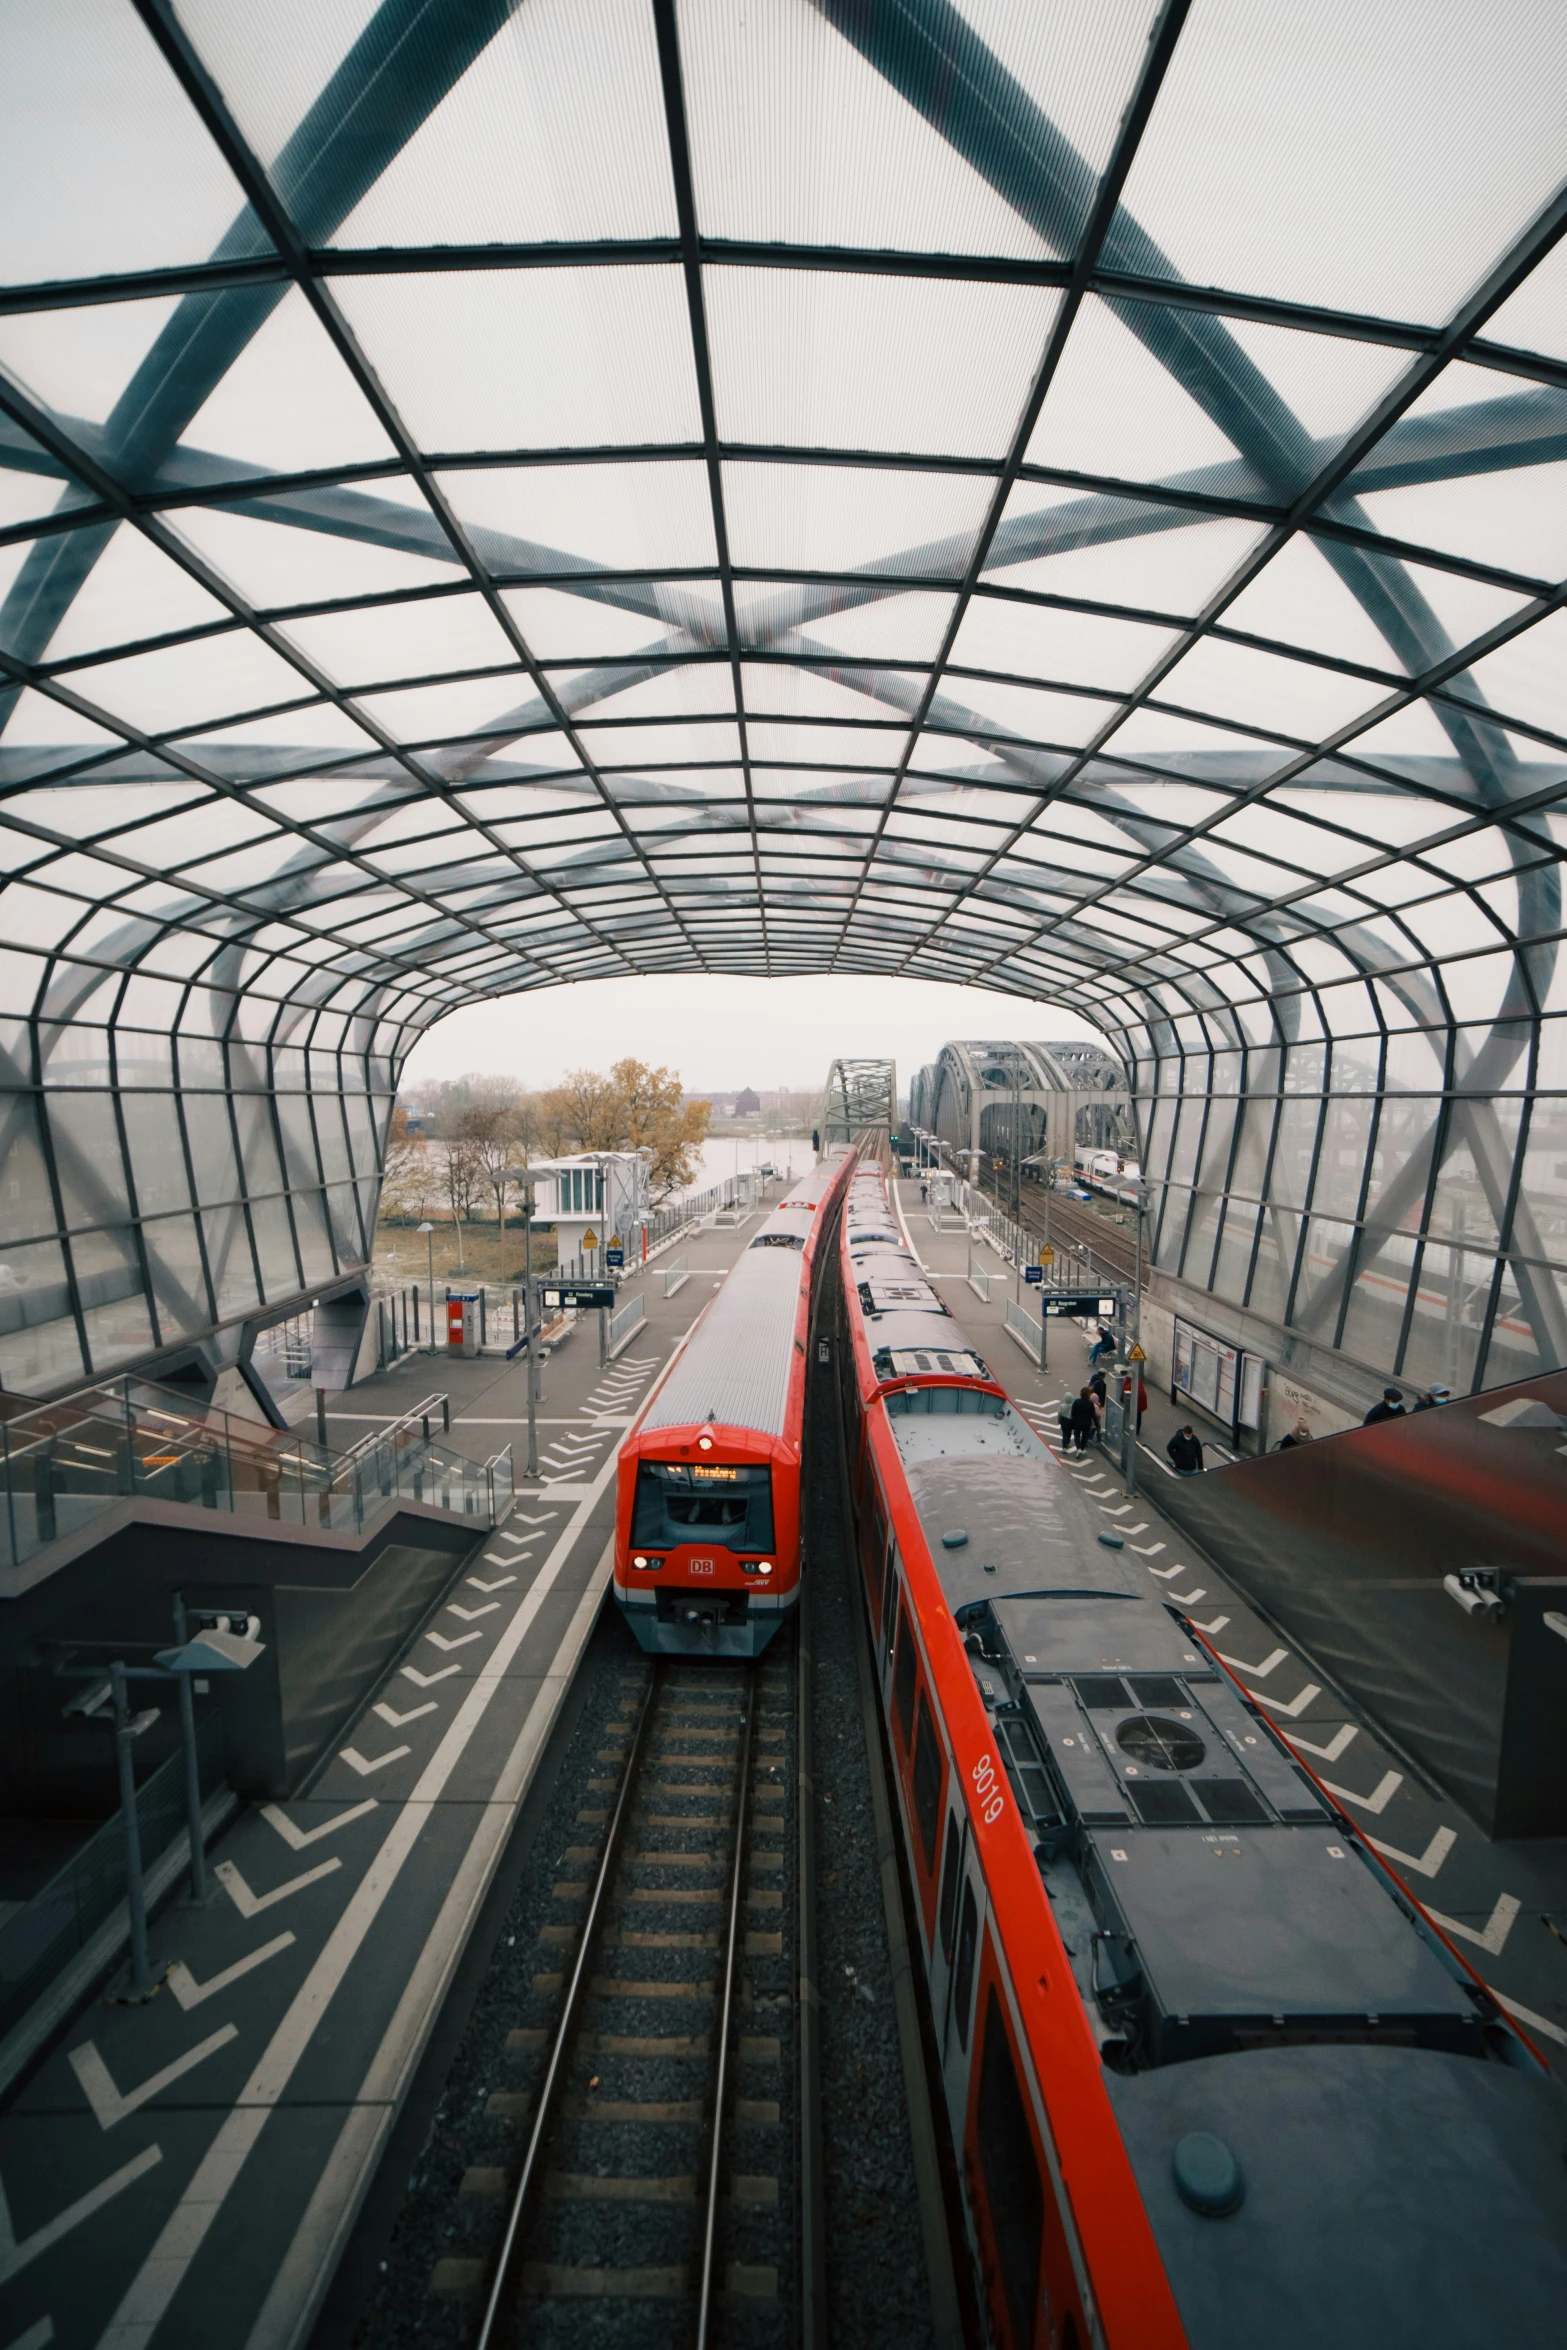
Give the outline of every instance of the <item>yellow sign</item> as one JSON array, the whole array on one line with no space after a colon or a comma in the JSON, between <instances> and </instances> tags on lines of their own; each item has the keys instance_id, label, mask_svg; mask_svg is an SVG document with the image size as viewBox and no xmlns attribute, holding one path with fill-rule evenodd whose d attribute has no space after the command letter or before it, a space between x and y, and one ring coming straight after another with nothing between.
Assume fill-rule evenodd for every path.
<instances>
[{"instance_id":1,"label":"yellow sign","mask_svg":"<svg viewBox=\"0 0 1567 2350\"><path fill-rule=\"evenodd\" d=\"M1128 1351L1128 1360L1133 1362L1142 1363L1147 1360L1146 1353L1139 1344L1134 1343Z\"/></svg>"},{"instance_id":2,"label":"yellow sign","mask_svg":"<svg viewBox=\"0 0 1567 2350\"><path fill-rule=\"evenodd\" d=\"M1047 1245L1041 1247L1038 1253L1038 1261L1043 1265L1053 1264L1055 1257L1055 1250L1051 1247Z\"/></svg>"},{"instance_id":3,"label":"yellow sign","mask_svg":"<svg viewBox=\"0 0 1567 2350\"><path fill-rule=\"evenodd\" d=\"M623 1246L620 1234L617 1232L611 1235L608 1245L611 1249L619 1249Z\"/></svg>"},{"instance_id":4,"label":"yellow sign","mask_svg":"<svg viewBox=\"0 0 1567 2350\"><path fill-rule=\"evenodd\" d=\"M583 1233L581 1246L584 1251L597 1250L599 1243L595 1232L590 1228Z\"/></svg>"}]
</instances>

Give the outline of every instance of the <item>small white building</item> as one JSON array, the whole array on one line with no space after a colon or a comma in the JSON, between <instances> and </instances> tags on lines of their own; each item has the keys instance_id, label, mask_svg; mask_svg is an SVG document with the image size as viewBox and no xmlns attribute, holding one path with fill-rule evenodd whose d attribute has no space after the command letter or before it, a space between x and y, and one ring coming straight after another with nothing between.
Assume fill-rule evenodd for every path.
<instances>
[{"instance_id":1,"label":"small white building","mask_svg":"<svg viewBox=\"0 0 1567 2350\"><path fill-rule=\"evenodd\" d=\"M651 1219L648 1154L634 1152L580 1153L531 1167L536 1187L535 1222L555 1227L558 1270L593 1277L606 1270L605 1251L618 1240L628 1272L641 1261L644 1229Z\"/></svg>"}]
</instances>

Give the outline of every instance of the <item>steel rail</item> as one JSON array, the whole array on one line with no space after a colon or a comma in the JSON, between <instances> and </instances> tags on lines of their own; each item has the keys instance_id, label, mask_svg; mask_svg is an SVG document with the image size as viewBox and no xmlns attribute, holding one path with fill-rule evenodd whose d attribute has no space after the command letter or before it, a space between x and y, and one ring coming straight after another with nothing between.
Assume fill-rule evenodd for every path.
<instances>
[{"instance_id":1,"label":"steel rail","mask_svg":"<svg viewBox=\"0 0 1567 2350\"><path fill-rule=\"evenodd\" d=\"M482 2320L476 2337L475 2350L492 2350L514 2260L537 2181L542 2174L542 2156L566 2070L590 1963L594 1956L655 1703L665 1678L661 1660L655 1660L637 1720L587 1911L522 2166L514 2192Z\"/></svg>"},{"instance_id":2,"label":"steel rail","mask_svg":"<svg viewBox=\"0 0 1567 2350\"><path fill-rule=\"evenodd\" d=\"M722 1997L718 2022L707 2193L700 2267L699 2297L694 2350L708 2350L713 2301L713 2277L720 2191L731 2025L744 1895L743 1875L747 1841L746 1822L750 1760L760 1683L760 1664L754 1664L747 1675L736 1793L736 1832L731 1876Z\"/></svg>"}]
</instances>

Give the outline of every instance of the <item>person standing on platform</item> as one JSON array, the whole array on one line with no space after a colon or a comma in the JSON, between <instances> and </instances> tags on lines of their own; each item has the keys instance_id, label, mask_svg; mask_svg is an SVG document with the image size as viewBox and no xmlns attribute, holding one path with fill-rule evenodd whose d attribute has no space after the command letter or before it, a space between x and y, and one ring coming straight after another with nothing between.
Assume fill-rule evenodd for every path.
<instances>
[{"instance_id":1,"label":"person standing on platform","mask_svg":"<svg viewBox=\"0 0 1567 2350\"><path fill-rule=\"evenodd\" d=\"M1107 1392L1107 1383L1103 1370L1095 1369L1088 1383L1088 1391L1101 1411L1105 1405Z\"/></svg>"},{"instance_id":2,"label":"person standing on platform","mask_svg":"<svg viewBox=\"0 0 1567 2350\"><path fill-rule=\"evenodd\" d=\"M1373 1426L1405 1416L1405 1409L1400 1388L1389 1386L1384 1389L1382 1400L1369 1410L1363 1421L1363 1426Z\"/></svg>"},{"instance_id":3,"label":"person standing on platform","mask_svg":"<svg viewBox=\"0 0 1567 2350\"><path fill-rule=\"evenodd\" d=\"M1080 1453L1086 1452L1090 1441L1097 1431L1097 1419L1091 1389L1085 1386L1072 1403L1070 1417L1072 1449Z\"/></svg>"},{"instance_id":4,"label":"person standing on platform","mask_svg":"<svg viewBox=\"0 0 1567 2350\"><path fill-rule=\"evenodd\" d=\"M1060 1433L1060 1447L1063 1455L1072 1449L1074 1397L1064 1391L1058 1402L1057 1410Z\"/></svg>"},{"instance_id":5,"label":"person standing on platform","mask_svg":"<svg viewBox=\"0 0 1567 2350\"><path fill-rule=\"evenodd\" d=\"M1178 1476L1190 1476L1202 1472L1204 1465L1203 1446L1188 1422L1169 1440L1166 1450Z\"/></svg>"}]
</instances>

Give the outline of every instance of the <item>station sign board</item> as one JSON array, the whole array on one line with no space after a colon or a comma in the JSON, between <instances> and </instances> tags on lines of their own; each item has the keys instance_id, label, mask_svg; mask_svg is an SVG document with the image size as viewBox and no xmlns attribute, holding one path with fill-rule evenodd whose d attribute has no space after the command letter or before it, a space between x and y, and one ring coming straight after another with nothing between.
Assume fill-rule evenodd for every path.
<instances>
[{"instance_id":1,"label":"station sign board","mask_svg":"<svg viewBox=\"0 0 1567 2350\"><path fill-rule=\"evenodd\" d=\"M623 1268L625 1261L625 1253L622 1247L611 1245L605 1250L605 1261L608 1268L612 1269Z\"/></svg>"},{"instance_id":2,"label":"station sign board","mask_svg":"<svg viewBox=\"0 0 1567 2350\"><path fill-rule=\"evenodd\" d=\"M1023 1269L1024 1279L1027 1284L1043 1284L1044 1267L1038 1264L1026 1265Z\"/></svg>"},{"instance_id":3,"label":"station sign board","mask_svg":"<svg viewBox=\"0 0 1567 2350\"><path fill-rule=\"evenodd\" d=\"M1049 1290L1042 1293L1041 1314L1047 1318L1095 1318L1108 1321L1115 1316L1117 1303L1114 1293L1095 1289L1084 1291Z\"/></svg>"},{"instance_id":4,"label":"station sign board","mask_svg":"<svg viewBox=\"0 0 1567 2350\"><path fill-rule=\"evenodd\" d=\"M580 1310L613 1308L617 1292L607 1284L567 1282L541 1285L541 1301L546 1307L561 1308L571 1307Z\"/></svg>"}]
</instances>

